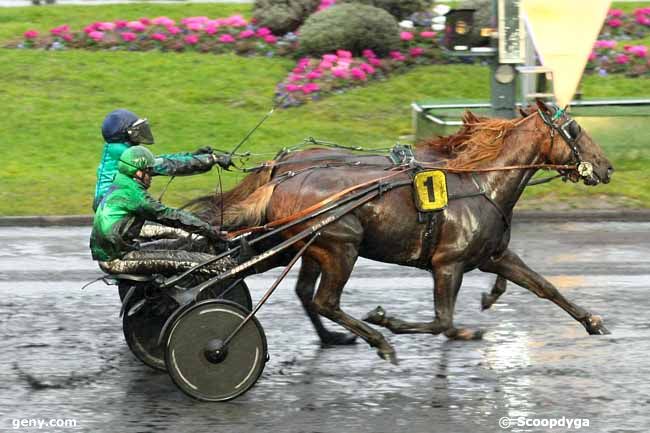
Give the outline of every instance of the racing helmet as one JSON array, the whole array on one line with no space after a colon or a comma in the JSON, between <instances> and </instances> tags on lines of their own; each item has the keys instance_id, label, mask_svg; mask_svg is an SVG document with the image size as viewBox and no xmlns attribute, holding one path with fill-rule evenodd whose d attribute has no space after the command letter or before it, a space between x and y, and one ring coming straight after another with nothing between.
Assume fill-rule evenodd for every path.
<instances>
[{"instance_id":1,"label":"racing helmet","mask_svg":"<svg viewBox=\"0 0 650 433\"><path fill-rule=\"evenodd\" d=\"M102 125L102 133L103 137L107 143L121 143L128 142L134 144L153 144L154 140L147 118L140 118L130 111L123 109L117 109L108 114L105 118Z\"/></svg>"},{"instance_id":2,"label":"racing helmet","mask_svg":"<svg viewBox=\"0 0 650 433\"><path fill-rule=\"evenodd\" d=\"M153 168L155 159L154 155L146 148L142 146L133 146L124 151L120 157L118 164L118 171L123 174L130 177L134 177L138 170L146 171Z\"/></svg>"}]
</instances>

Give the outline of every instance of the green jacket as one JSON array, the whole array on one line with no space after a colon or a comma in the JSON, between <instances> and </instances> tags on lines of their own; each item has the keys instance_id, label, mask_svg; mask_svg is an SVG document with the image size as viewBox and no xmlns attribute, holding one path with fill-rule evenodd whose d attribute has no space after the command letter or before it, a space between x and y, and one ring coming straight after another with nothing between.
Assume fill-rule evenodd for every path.
<instances>
[{"instance_id":1,"label":"green jacket","mask_svg":"<svg viewBox=\"0 0 650 433\"><path fill-rule=\"evenodd\" d=\"M177 153L160 155L156 157L156 161L153 175L178 176L197 174L205 172L210 170L213 164L213 160L212 156L208 154L194 155L188 152ZM126 143L105 143L103 152L100 164L97 170L97 179L93 203L93 210L96 210L102 198L109 188L115 177L118 172L118 161L123 152L131 146Z\"/></svg>"},{"instance_id":2,"label":"green jacket","mask_svg":"<svg viewBox=\"0 0 650 433\"><path fill-rule=\"evenodd\" d=\"M184 211L167 207L152 197L141 184L125 175L118 173L110 187L98 205L95 215L90 241L90 248L94 260L108 261L120 258L129 251L137 250L139 246L136 240L145 221L157 222L164 225L183 229L189 232L212 236L214 232L210 225L192 214Z\"/></svg>"}]
</instances>

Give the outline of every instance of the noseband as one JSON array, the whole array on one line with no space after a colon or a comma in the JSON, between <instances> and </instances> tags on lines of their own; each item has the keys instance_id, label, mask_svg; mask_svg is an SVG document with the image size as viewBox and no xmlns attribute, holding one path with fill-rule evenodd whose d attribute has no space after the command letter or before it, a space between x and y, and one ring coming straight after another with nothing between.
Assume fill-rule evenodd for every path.
<instances>
[{"instance_id":1,"label":"noseband","mask_svg":"<svg viewBox=\"0 0 650 433\"><path fill-rule=\"evenodd\" d=\"M564 123L556 124L555 121L561 118L566 113L560 107L551 118L545 112L538 108L538 113L543 121L550 129L550 142L549 157L552 149L556 132L570 148L574 158L573 162L576 166L576 169L580 176L585 178L591 176L593 172L593 165L589 162L583 161L580 154L577 144L583 133L581 128L576 124L574 119L568 118ZM568 128L575 123L578 128L578 132L574 138Z\"/></svg>"}]
</instances>

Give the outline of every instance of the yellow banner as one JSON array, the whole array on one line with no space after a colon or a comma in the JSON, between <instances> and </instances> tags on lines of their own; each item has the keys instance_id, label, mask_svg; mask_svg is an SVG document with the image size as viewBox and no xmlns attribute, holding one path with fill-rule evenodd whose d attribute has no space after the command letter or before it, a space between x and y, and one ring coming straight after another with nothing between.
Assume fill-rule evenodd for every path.
<instances>
[{"instance_id":1,"label":"yellow banner","mask_svg":"<svg viewBox=\"0 0 650 433\"><path fill-rule=\"evenodd\" d=\"M522 0L522 8L528 31L532 39L542 64L552 70L554 95L557 103L562 108L571 102L578 86L594 43L606 17L611 1L607 0Z\"/></svg>"}]
</instances>

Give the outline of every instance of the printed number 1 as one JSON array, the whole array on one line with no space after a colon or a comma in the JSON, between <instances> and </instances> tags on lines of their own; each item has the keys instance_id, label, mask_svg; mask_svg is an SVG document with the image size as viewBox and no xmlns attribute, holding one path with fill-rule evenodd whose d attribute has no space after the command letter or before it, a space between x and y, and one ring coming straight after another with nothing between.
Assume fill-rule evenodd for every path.
<instances>
[{"instance_id":1,"label":"printed number 1","mask_svg":"<svg viewBox=\"0 0 650 433\"><path fill-rule=\"evenodd\" d=\"M434 188L433 177L429 176L429 178L428 176L423 184L427 188L428 198L430 203L434 203L436 201Z\"/></svg>"}]
</instances>

